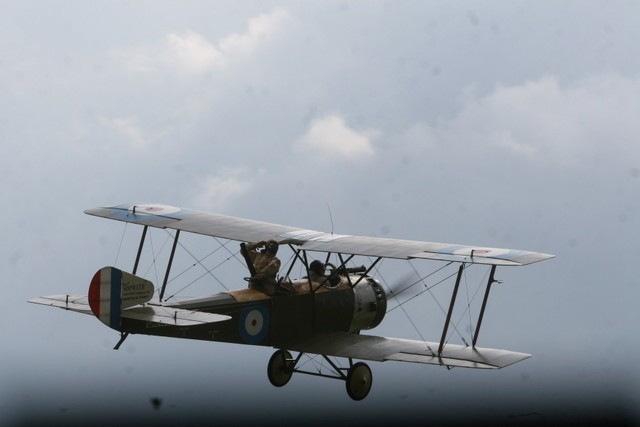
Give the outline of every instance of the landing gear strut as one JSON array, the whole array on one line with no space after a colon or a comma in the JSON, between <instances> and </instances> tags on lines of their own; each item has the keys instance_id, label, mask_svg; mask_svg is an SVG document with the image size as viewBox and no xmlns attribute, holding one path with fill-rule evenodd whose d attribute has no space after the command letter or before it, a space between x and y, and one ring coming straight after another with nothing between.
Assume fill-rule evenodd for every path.
<instances>
[{"instance_id":1,"label":"landing gear strut","mask_svg":"<svg viewBox=\"0 0 640 427\"><path fill-rule=\"evenodd\" d=\"M349 359L350 368L340 368L324 354L322 356L334 370L334 374L331 375L319 372L315 372L296 369L296 365L300 359L303 353L300 353L297 358L293 358L290 352L286 350L277 350L271 357L268 363L267 372L270 383L276 387L281 387L287 384L291 378L294 372L315 376L338 379L345 381L346 391L350 398L356 401L362 400L369 394L372 384L372 373L368 365L362 362L351 364L351 359Z\"/></svg>"}]
</instances>

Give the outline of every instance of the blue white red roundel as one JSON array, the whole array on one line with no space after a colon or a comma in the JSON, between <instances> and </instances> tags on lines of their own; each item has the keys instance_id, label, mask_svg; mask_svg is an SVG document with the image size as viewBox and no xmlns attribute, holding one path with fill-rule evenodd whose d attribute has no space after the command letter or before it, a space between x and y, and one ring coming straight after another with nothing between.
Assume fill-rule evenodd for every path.
<instances>
[{"instance_id":1,"label":"blue white red roundel","mask_svg":"<svg viewBox=\"0 0 640 427\"><path fill-rule=\"evenodd\" d=\"M239 330L241 338L246 342L252 344L259 344L265 339L268 334L269 326L269 312L266 305L251 305L242 311L239 321Z\"/></svg>"},{"instance_id":2,"label":"blue white red roundel","mask_svg":"<svg viewBox=\"0 0 640 427\"><path fill-rule=\"evenodd\" d=\"M262 331L264 324L264 319L262 314L259 310L255 309L250 311L247 315L245 319L245 329L249 335L254 336L258 335Z\"/></svg>"},{"instance_id":3,"label":"blue white red roundel","mask_svg":"<svg viewBox=\"0 0 640 427\"><path fill-rule=\"evenodd\" d=\"M141 214L160 215L167 215L177 213L182 209L173 206L158 204L139 204L141 205L136 205L131 209L134 210L135 208L135 213Z\"/></svg>"}]
</instances>

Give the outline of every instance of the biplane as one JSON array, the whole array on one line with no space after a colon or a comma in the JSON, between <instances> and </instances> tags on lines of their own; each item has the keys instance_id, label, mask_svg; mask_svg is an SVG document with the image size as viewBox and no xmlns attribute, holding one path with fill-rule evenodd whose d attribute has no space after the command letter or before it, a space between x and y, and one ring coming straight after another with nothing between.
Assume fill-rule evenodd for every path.
<instances>
[{"instance_id":1,"label":"biplane","mask_svg":"<svg viewBox=\"0 0 640 427\"><path fill-rule=\"evenodd\" d=\"M347 394L354 400L364 399L372 387L372 373L367 364L352 360L379 361L399 361L455 367L496 369L508 366L528 358L529 354L476 346L489 295L497 266L521 266L549 259L552 255L536 252L329 233L158 204L127 204L86 210L85 214L141 225L142 232L133 269L130 273L114 267L102 267L92 278L87 295L55 295L36 298L28 302L94 315L103 323L121 334L116 350L131 333L273 347L275 351L267 364L268 379L276 388L286 385L294 373L299 373L345 380ZM285 293L272 295L247 287L179 301L166 300L165 291L181 232L193 233L232 241L253 242L272 240L291 249L293 262L279 282L289 290ZM360 333L380 325L387 311L387 292L372 273L375 266L385 258L404 260L427 260L446 261L458 266L440 341L434 342L376 336ZM472 264L484 265L490 270L471 345L451 344L446 339L463 271ZM172 230L173 244L162 285L157 287L150 281L136 274L149 227ZM310 254L326 256L326 280L310 278ZM330 373L305 370L300 362L303 355L325 358ZM368 266L348 267L355 256L371 260ZM294 264L307 275L296 279L289 278ZM329 263L330 256L338 260L333 264Z\"/></svg>"}]
</instances>

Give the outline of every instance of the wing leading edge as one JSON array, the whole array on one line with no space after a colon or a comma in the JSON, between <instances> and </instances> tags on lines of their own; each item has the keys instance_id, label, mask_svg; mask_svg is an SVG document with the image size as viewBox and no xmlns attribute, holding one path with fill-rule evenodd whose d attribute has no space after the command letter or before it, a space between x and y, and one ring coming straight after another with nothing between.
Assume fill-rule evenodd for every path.
<instances>
[{"instance_id":1,"label":"wing leading edge","mask_svg":"<svg viewBox=\"0 0 640 427\"><path fill-rule=\"evenodd\" d=\"M341 253L377 257L403 259L424 259L495 265L518 266L546 260L555 256L543 253L518 250L395 239L350 235L341 235L241 218L156 204L126 204L110 207L104 207L85 210L86 214L127 222L161 228L167 228L238 241L259 241L273 239L283 244L293 244L310 251Z\"/></svg>"},{"instance_id":2,"label":"wing leading edge","mask_svg":"<svg viewBox=\"0 0 640 427\"><path fill-rule=\"evenodd\" d=\"M294 351L340 357L347 357L380 362L389 360L457 367L489 369L497 369L505 367L531 357L529 354L504 350L474 347L451 344L446 344L441 355L437 355L438 343L347 333L334 333L287 345L286 348Z\"/></svg>"}]
</instances>

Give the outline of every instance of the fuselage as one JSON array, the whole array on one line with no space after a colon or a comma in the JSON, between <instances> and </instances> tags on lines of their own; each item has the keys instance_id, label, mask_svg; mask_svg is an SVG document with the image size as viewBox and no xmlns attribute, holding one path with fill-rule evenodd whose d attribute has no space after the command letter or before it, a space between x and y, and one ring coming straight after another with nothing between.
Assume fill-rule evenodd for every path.
<instances>
[{"instance_id":1,"label":"fuselage","mask_svg":"<svg viewBox=\"0 0 640 427\"><path fill-rule=\"evenodd\" d=\"M232 318L226 321L189 327L181 327L123 318L121 325L122 332L257 345L280 347L311 336L334 332L354 332L375 327L382 321L386 312L386 295L380 284L369 276L352 275L348 277L340 275L340 281L336 286L328 287L304 278L290 283L293 292L289 295L269 296L257 290L251 289L235 290L169 304L157 304L169 310L176 308L228 315Z\"/></svg>"}]
</instances>

